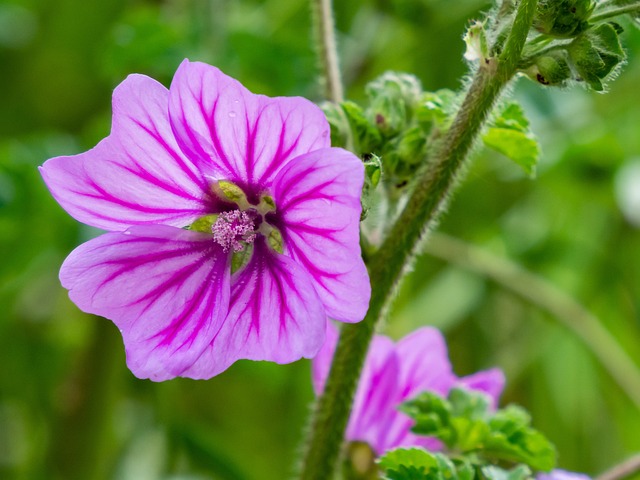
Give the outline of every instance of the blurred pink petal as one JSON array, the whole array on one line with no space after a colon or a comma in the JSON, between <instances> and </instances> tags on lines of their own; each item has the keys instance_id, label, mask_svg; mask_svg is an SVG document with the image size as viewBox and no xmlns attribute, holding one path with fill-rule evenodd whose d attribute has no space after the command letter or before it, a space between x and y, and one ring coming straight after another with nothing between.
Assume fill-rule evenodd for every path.
<instances>
[{"instance_id":1,"label":"blurred pink petal","mask_svg":"<svg viewBox=\"0 0 640 480\"><path fill-rule=\"evenodd\" d=\"M398 410L399 405L424 391L428 391L446 396L451 388L458 386L486 393L496 405L504 383L503 374L497 368L480 372L460 380L452 371L444 338L438 330L432 327L422 327L394 344L387 336L375 335L367 355L356 393L353 407L345 438L350 441L362 441L368 443L377 455L381 455L391 448L420 446L435 451L442 446L436 439L415 435L410 430L414 423L410 417ZM327 328L327 341L313 362L312 370L314 388L317 394L321 393L327 378L338 338L337 328L329 321Z\"/></svg>"}]
</instances>

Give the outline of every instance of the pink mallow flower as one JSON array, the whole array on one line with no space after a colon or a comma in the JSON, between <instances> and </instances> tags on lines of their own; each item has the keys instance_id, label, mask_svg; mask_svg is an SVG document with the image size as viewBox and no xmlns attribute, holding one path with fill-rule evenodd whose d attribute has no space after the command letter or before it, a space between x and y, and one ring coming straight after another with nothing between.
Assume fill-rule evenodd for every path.
<instances>
[{"instance_id":1,"label":"pink mallow flower","mask_svg":"<svg viewBox=\"0 0 640 480\"><path fill-rule=\"evenodd\" d=\"M320 109L303 98L272 98L254 94L212 66L183 61L168 90L150 77L132 74L114 90L112 132L94 148L80 155L52 158L39 169L53 196L70 215L82 222L108 232L76 248L61 265L60 278L72 301L83 311L112 319L122 333L129 367L136 376L160 381L178 376L200 379L215 376L239 359L268 360L283 364L316 354L324 342L326 317L346 322L361 321L369 304L370 285L359 247L360 198L364 175L362 162L350 152L330 146L329 125Z\"/></svg>"},{"instance_id":2,"label":"pink mallow flower","mask_svg":"<svg viewBox=\"0 0 640 480\"><path fill-rule=\"evenodd\" d=\"M395 343L384 335L375 335L368 352L356 392L352 411L345 435L347 440L367 443L378 457L390 449L402 447L423 447L432 451L440 448L441 444L435 439L413 434L410 430L415 423L409 416L398 410L399 405L425 391L430 391L445 397L453 387L461 387L482 392L490 397L492 408L496 407L505 382L503 373L498 369L489 369L460 379L453 373L443 336L436 328L422 327ZM313 381L316 394L320 394L324 388L337 342L338 330L330 323L327 330L327 341L313 362Z\"/></svg>"}]
</instances>

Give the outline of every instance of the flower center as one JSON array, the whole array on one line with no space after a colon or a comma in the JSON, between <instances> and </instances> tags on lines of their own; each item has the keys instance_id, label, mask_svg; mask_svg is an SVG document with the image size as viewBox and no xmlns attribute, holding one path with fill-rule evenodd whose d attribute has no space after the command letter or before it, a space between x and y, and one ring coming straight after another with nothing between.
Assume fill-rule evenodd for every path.
<instances>
[{"instance_id":1,"label":"flower center","mask_svg":"<svg viewBox=\"0 0 640 480\"><path fill-rule=\"evenodd\" d=\"M244 250L245 246L254 242L256 238L255 221L255 213L251 211L232 210L234 211L223 212L219 214L215 222L211 227L214 240L223 247L224 252L231 250L238 252Z\"/></svg>"}]
</instances>

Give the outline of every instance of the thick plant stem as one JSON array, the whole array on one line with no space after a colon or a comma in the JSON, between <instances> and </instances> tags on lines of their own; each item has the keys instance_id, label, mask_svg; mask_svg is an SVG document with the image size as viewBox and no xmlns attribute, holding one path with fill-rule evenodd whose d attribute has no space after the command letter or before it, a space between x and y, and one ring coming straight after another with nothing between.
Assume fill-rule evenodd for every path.
<instances>
[{"instance_id":1,"label":"thick plant stem","mask_svg":"<svg viewBox=\"0 0 640 480\"><path fill-rule=\"evenodd\" d=\"M300 477L304 480L327 480L333 477L360 372L377 323L384 316L398 284L419 248L423 237L436 223L465 167L468 156L501 92L514 75L536 10L537 0L521 0L513 26L500 56L490 59L479 67L453 123L425 168L417 177L414 189L406 205L378 251L371 259L368 266L372 288L372 295L368 313L362 323L343 326L323 395L319 399L316 405Z\"/></svg>"},{"instance_id":2,"label":"thick plant stem","mask_svg":"<svg viewBox=\"0 0 640 480\"><path fill-rule=\"evenodd\" d=\"M335 31L331 0L311 0L313 10L315 43L317 48L323 76L323 81L325 92L325 97L333 102L337 103L343 101L343 90L339 66L335 36Z\"/></svg>"}]
</instances>

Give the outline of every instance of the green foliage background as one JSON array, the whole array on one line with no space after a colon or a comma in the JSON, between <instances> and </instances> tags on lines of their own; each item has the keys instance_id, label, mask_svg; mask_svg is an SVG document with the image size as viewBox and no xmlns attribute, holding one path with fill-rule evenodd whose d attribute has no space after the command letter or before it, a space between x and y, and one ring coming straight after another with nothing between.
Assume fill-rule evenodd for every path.
<instances>
[{"instance_id":1,"label":"green foliage background","mask_svg":"<svg viewBox=\"0 0 640 480\"><path fill-rule=\"evenodd\" d=\"M243 361L207 383L180 379L160 384L135 379L126 368L119 333L109 321L79 313L57 281L57 270L70 249L98 233L73 221L50 197L36 169L48 157L85 151L109 133L111 91L129 72L147 73L167 85L184 57L214 64L256 92L272 95L300 95L319 100L308 3L302 0L127 0L4 0L0 5L0 414L0 479L282 479L292 475L312 397L308 361L286 366ZM513 164L493 153L480 152L441 226L441 230L521 265L573 296L595 314L633 359L640 364L640 205L635 207L635 224L623 216L616 188L640 163L640 31L625 23L629 64L607 94L542 89L522 79L515 90L542 142L543 154L536 181L529 179ZM557 443L561 467L595 474L640 449L640 405L634 405L586 346L556 318L477 273L425 255L418 260L398 299L386 331L396 338L423 324L434 324L445 330L456 372L461 375L497 364L509 378L502 403L516 401L532 411L535 426ZM465 71L462 36L467 21L490 4L479 0L365 0L335 2L343 71L351 100L364 98L363 85L388 69L416 73L427 89L459 88Z\"/></svg>"}]
</instances>

